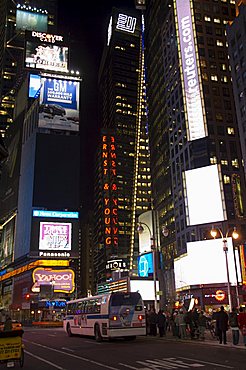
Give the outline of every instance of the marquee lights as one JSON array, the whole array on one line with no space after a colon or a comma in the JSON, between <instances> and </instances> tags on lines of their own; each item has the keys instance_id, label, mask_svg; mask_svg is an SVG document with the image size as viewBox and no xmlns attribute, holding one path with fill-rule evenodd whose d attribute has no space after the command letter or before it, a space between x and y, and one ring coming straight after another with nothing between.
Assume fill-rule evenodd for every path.
<instances>
[{"instance_id":1,"label":"marquee lights","mask_svg":"<svg viewBox=\"0 0 246 370\"><path fill-rule=\"evenodd\" d=\"M105 243L106 247L118 247L118 202L117 193L116 174L116 153L115 140L114 136L110 135L103 135L102 140L102 156L103 174L104 208L104 231Z\"/></svg>"}]
</instances>

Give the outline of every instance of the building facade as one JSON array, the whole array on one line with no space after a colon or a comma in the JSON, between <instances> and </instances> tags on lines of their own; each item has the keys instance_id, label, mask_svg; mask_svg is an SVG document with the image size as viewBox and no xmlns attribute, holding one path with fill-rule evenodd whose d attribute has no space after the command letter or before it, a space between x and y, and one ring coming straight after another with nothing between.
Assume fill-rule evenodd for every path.
<instances>
[{"instance_id":1,"label":"building facade","mask_svg":"<svg viewBox=\"0 0 246 370\"><path fill-rule=\"evenodd\" d=\"M235 18L235 1L170 1L150 1L146 2L146 42L147 94L148 100L150 144L154 207L157 212L160 225L167 225L170 234L166 237L161 234L161 249L164 257L165 275L164 293L167 306L172 305L177 297L176 291L180 289L191 295L191 286L215 289L217 279L212 283L205 279L186 278L186 272L175 271L175 261L186 254L188 249L192 249L196 242L201 242L206 247L206 241L211 239L210 231L212 227L219 228L224 236L231 235L234 226L239 230L241 243L245 240L245 182L242 164L242 155L236 118L226 35L226 24ZM216 169L217 183L220 189L215 198L215 186L209 191L209 186L213 181L211 172L214 165ZM226 289L227 279L225 274L217 280L221 289ZM213 213L220 197L220 215ZM198 289L197 297L203 302L204 294ZM193 264L201 265L203 260L194 260ZM222 254L223 261L217 261L225 267L225 260ZM228 304L227 292L223 303ZM176 263L182 271L182 264ZM191 206L193 200L195 204L193 210ZM207 267L209 275L209 261ZM206 183L205 188L199 192Z\"/></svg>"}]
</instances>

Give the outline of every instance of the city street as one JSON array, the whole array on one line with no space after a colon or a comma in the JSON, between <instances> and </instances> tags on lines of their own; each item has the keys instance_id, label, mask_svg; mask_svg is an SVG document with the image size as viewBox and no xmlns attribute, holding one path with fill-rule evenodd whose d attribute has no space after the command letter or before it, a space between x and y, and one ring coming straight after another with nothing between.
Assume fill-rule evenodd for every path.
<instances>
[{"instance_id":1,"label":"city street","mask_svg":"<svg viewBox=\"0 0 246 370\"><path fill-rule=\"evenodd\" d=\"M219 345L216 340L207 340L204 342L193 341L189 340L183 341L173 338L169 332L167 338L151 337L138 337L135 342L121 340L107 341L98 343L94 339L83 337L68 337L62 328L43 329L35 328L25 328L23 339L25 350L25 356L24 369L29 370L49 370L53 369L68 370L84 369L89 370L109 369L114 370L132 369L136 370L185 369L226 369L245 370L245 354L246 348L241 345L240 347L233 347L230 342L226 345Z\"/></svg>"}]
</instances>

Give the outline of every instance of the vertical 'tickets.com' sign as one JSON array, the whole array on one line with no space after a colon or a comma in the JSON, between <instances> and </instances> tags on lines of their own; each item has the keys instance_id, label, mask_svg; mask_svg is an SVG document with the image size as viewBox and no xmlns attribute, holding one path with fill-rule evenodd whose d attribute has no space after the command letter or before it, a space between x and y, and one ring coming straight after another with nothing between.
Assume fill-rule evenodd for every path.
<instances>
[{"instance_id":1,"label":"vertical 'tickets.com' sign","mask_svg":"<svg viewBox=\"0 0 246 370\"><path fill-rule=\"evenodd\" d=\"M185 96L188 124L188 140L195 140L207 136L205 118L202 107L202 98L200 88L196 55L192 22L191 5L189 0L176 0L177 20L176 26L177 28L180 44L181 60L182 58L181 69L181 73L183 76Z\"/></svg>"},{"instance_id":2,"label":"vertical 'tickets.com' sign","mask_svg":"<svg viewBox=\"0 0 246 370\"><path fill-rule=\"evenodd\" d=\"M112 252L115 251L118 245L118 202L117 193L116 174L116 156L115 137L111 135L103 135L102 140L102 156L103 174L104 214L104 231L105 245L112 248Z\"/></svg>"}]
</instances>

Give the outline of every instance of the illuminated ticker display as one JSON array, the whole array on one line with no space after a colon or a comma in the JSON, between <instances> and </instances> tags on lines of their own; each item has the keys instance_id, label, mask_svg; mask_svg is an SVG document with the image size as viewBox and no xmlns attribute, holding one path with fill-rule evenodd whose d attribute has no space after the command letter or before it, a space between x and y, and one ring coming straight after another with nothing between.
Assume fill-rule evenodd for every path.
<instances>
[{"instance_id":1,"label":"illuminated ticker display","mask_svg":"<svg viewBox=\"0 0 246 370\"><path fill-rule=\"evenodd\" d=\"M188 140L192 141L207 136L207 129L204 111L202 103L203 102L198 70L198 64L196 52L191 9L191 4L190 0L176 0L176 25L179 42L179 53L181 60L180 66L183 86L184 94L184 99L186 108L187 122Z\"/></svg>"}]
</instances>

